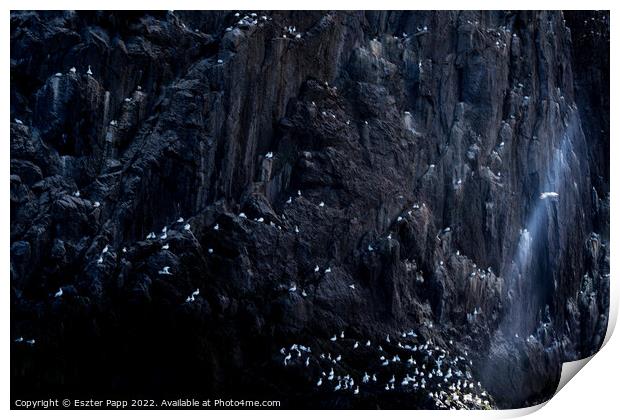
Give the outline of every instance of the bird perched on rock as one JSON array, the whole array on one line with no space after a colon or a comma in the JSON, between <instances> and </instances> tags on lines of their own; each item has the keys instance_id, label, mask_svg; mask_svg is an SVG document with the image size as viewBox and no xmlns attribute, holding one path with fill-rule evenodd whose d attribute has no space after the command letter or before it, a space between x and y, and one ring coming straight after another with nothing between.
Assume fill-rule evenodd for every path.
<instances>
[{"instance_id":1,"label":"bird perched on rock","mask_svg":"<svg viewBox=\"0 0 620 420\"><path fill-rule=\"evenodd\" d=\"M91 69L90 65L88 65L87 75L92 76L93 74L93 73Z\"/></svg>"},{"instance_id":2,"label":"bird perched on rock","mask_svg":"<svg viewBox=\"0 0 620 420\"><path fill-rule=\"evenodd\" d=\"M171 275L173 274L169 271L170 269L170 267L168 266L164 266L161 271L160 269L158 272L158 274L163 275Z\"/></svg>"},{"instance_id":3,"label":"bird perched on rock","mask_svg":"<svg viewBox=\"0 0 620 420\"><path fill-rule=\"evenodd\" d=\"M60 289L55 293L54 297L57 298L61 297L63 294L63 290L62 288L58 288Z\"/></svg>"}]
</instances>

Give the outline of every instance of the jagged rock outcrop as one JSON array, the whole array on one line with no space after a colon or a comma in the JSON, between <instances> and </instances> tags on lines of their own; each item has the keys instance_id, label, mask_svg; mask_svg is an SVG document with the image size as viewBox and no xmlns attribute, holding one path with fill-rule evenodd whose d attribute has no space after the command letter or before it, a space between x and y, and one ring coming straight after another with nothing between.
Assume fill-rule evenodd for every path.
<instances>
[{"instance_id":1,"label":"jagged rock outcrop","mask_svg":"<svg viewBox=\"0 0 620 420\"><path fill-rule=\"evenodd\" d=\"M562 362L588 356L600 348L607 325L609 273L609 14L578 12L290 12L215 12L11 12L11 313L12 343L12 383L14 395L87 394L177 398L179 393L282 400L285 407L519 407L543 401L554 392ZM384 368L375 347L379 342L390 356L408 352L395 344L403 332L402 345L429 346L415 360L441 370L441 357L472 384L474 399L428 396L428 390L400 387L384 390L386 378L407 374L397 362ZM343 356L335 374L361 378L366 368L380 372L379 383L362 388L361 394L333 392L314 383L332 365L318 355ZM297 343L312 348L312 365L306 368L296 350L286 367L280 349ZM427 389L438 394L443 381L435 374ZM353 352L354 342L373 344ZM329 340L343 330L345 339Z\"/></svg>"}]
</instances>

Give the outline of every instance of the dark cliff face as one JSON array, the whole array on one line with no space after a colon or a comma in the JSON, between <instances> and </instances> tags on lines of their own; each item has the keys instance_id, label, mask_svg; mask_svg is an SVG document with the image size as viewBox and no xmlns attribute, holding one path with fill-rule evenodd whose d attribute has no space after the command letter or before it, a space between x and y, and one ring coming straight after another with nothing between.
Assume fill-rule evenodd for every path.
<instances>
[{"instance_id":1,"label":"dark cliff face","mask_svg":"<svg viewBox=\"0 0 620 420\"><path fill-rule=\"evenodd\" d=\"M141 397L209 396L281 399L284 407L476 408L525 406L543 401L554 392L562 362L589 356L600 347L607 327L609 274L609 13L574 12L256 12L104 12L12 12L11 21L11 318L12 348L12 390L15 396L60 394ZM339 380L316 382L333 367L336 375L353 377L361 393L332 390ZM399 384L406 373L416 377L416 386ZM377 382L361 383L365 372L379 376ZM394 390L388 386L392 374L399 380ZM401 358L386 365L378 357ZM312 350L289 350L293 343Z\"/></svg>"}]
</instances>

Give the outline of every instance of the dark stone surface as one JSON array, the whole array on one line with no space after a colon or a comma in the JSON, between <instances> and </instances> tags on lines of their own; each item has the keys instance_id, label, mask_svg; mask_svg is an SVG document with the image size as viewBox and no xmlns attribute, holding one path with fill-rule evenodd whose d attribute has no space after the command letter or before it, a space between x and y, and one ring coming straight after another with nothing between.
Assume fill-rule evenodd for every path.
<instances>
[{"instance_id":1,"label":"dark stone surface","mask_svg":"<svg viewBox=\"0 0 620 420\"><path fill-rule=\"evenodd\" d=\"M403 344L434 343L478 382L473 394L489 403L465 402L462 407L520 407L545 401L554 392L562 363L591 355L600 347L607 327L609 274L609 13L595 12L258 12L258 16L232 12L87 12L11 12L11 375L13 396L94 395L130 398L229 397L282 400L284 407L436 408L426 389L382 389L390 375L405 376L401 365L379 366L376 345L389 334L394 338L383 350L408 358L395 344L400 333L413 329L418 336L403 338ZM350 373L358 384L366 368L379 372L381 384L361 388L360 396L314 386L321 372L331 368L318 354L342 355L336 374ZM299 357L284 368L279 348L297 343L312 347L312 365L306 369ZM332 343L328 338L344 330L347 338ZM560 197L540 199L542 192L558 192ZM201 292L192 303L185 300L197 287ZM420 352L417 363L436 363ZM294 25L301 38L285 31ZM19 336L37 343L14 342ZM436 377L428 388L438 392ZM172 275L158 274L167 265ZM168 239L159 239L165 225ZM363 350L351 350L357 340Z\"/></svg>"}]
</instances>

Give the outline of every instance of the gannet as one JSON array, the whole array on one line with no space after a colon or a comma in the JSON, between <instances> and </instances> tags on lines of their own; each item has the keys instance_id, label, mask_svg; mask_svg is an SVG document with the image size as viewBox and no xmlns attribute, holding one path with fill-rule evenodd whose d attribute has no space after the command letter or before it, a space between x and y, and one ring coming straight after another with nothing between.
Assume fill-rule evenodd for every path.
<instances>
[{"instance_id":1,"label":"gannet","mask_svg":"<svg viewBox=\"0 0 620 420\"><path fill-rule=\"evenodd\" d=\"M387 366L389 363L390 362L386 359L382 364L382 366Z\"/></svg>"},{"instance_id":2,"label":"gannet","mask_svg":"<svg viewBox=\"0 0 620 420\"><path fill-rule=\"evenodd\" d=\"M179 217L177 220L177 223L182 223L184 222L184 218L183 217Z\"/></svg>"},{"instance_id":3,"label":"gannet","mask_svg":"<svg viewBox=\"0 0 620 420\"><path fill-rule=\"evenodd\" d=\"M375 383L377 380L376 374L374 374L372 375L372 379Z\"/></svg>"},{"instance_id":4,"label":"gannet","mask_svg":"<svg viewBox=\"0 0 620 420\"><path fill-rule=\"evenodd\" d=\"M69 71L72 73L76 73L76 69L75 67L71 67Z\"/></svg>"},{"instance_id":5,"label":"gannet","mask_svg":"<svg viewBox=\"0 0 620 420\"><path fill-rule=\"evenodd\" d=\"M103 258L101 255L97 261L97 264L102 264L103 262Z\"/></svg>"},{"instance_id":6,"label":"gannet","mask_svg":"<svg viewBox=\"0 0 620 420\"><path fill-rule=\"evenodd\" d=\"M23 121L17 118L14 119L15 123L16 123L20 125L23 125Z\"/></svg>"},{"instance_id":7,"label":"gannet","mask_svg":"<svg viewBox=\"0 0 620 420\"><path fill-rule=\"evenodd\" d=\"M324 272L325 274L330 273L331 273L331 269L329 266L328 268L324 270Z\"/></svg>"},{"instance_id":8,"label":"gannet","mask_svg":"<svg viewBox=\"0 0 620 420\"><path fill-rule=\"evenodd\" d=\"M368 383L368 382L370 378L370 377L365 371L365 374L363 378L362 377L362 382L364 383Z\"/></svg>"},{"instance_id":9,"label":"gannet","mask_svg":"<svg viewBox=\"0 0 620 420\"><path fill-rule=\"evenodd\" d=\"M309 357L307 357L305 362L305 366L308 367L309 365Z\"/></svg>"},{"instance_id":10,"label":"gannet","mask_svg":"<svg viewBox=\"0 0 620 420\"><path fill-rule=\"evenodd\" d=\"M375 250L374 249L371 245L372 244L369 244L367 249L371 252Z\"/></svg>"},{"instance_id":11,"label":"gannet","mask_svg":"<svg viewBox=\"0 0 620 420\"><path fill-rule=\"evenodd\" d=\"M98 208L100 206L100 202L96 201L93 203L93 207Z\"/></svg>"},{"instance_id":12,"label":"gannet","mask_svg":"<svg viewBox=\"0 0 620 420\"><path fill-rule=\"evenodd\" d=\"M358 385L354 391L355 396L356 395L359 394L359 387Z\"/></svg>"},{"instance_id":13,"label":"gannet","mask_svg":"<svg viewBox=\"0 0 620 420\"><path fill-rule=\"evenodd\" d=\"M62 75L62 73L56 73L55 76L57 77L61 77Z\"/></svg>"},{"instance_id":14,"label":"gannet","mask_svg":"<svg viewBox=\"0 0 620 420\"><path fill-rule=\"evenodd\" d=\"M89 64L88 69L86 73L91 76L93 75L91 74L93 74L90 66Z\"/></svg>"},{"instance_id":15,"label":"gannet","mask_svg":"<svg viewBox=\"0 0 620 420\"><path fill-rule=\"evenodd\" d=\"M345 338L344 331L341 331L340 336L341 339L344 339Z\"/></svg>"},{"instance_id":16,"label":"gannet","mask_svg":"<svg viewBox=\"0 0 620 420\"><path fill-rule=\"evenodd\" d=\"M60 289L55 293L54 297L57 298L61 297L63 295L63 291L62 288L58 288Z\"/></svg>"},{"instance_id":17,"label":"gannet","mask_svg":"<svg viewBox=\"0 0 620 420\"><path fill-rule=\"evenodd\" d=\"M290 353L288 353L288 354L284 359L284 366L287 366L287 363L291 358L292 357Z\"/></svg>"},{"instance_id":18,"label":"gannet","mask_svg":"<svg viewBox=\"0 0 620 420\"><path fill-rule=\"evenodd\" d=\"M324 202L320 202L319 205L319 207L324 207L325 203L324 205Z\"/></svg>"},{"instance_id":19,"label":"gannet","mask_svg":"<svg viewBox=\"0 0 620 420\"><path fill-rule=\"evenodd\" d=\"M341 355L338 355L335 359L336 362L340 362L342 358Z\"/></svg>"},{"instance_id":20,"label":"gannet","mask_svg":"<svg viewBox=\"0 0 620 420\"><path fill-rule=\"evenodd\" d=\"M299 233L299 230L297 224L295 227L295 233Z\"/></svg>"},{"instance_id":21,"label":"gannet","mask_svg":"<svg viewBox=\"0 0 620 420\"><path fill-rule=\"evenodd\" d=\"M354 290L355 289L355 285L354 284L350 284L349 287L350 288Z\"/></svg>"},{"instance_id":22,"label":"gannet","mask_svg":"<svg viewBox=\"0 0 620 420\"><path fill-rule=\"evenodd\" d=\"M26 343L30 345L34 345L36 341L34 340L36 339L29 339L31 340L27 340Z\"/></svg>"},{"instance_id":23,"label":"gannet","mask_svg":"<svg viewBox=\"0 0 620 420\"><path fill-rule=\"evenodd\" d=\"M293 285L293 286L289 288L289 292L291 292L291 293L296 291L297 289L295 285Z\"/></svg>"},{"instance_id":24,"label":"gannet","mask_svg":"<svg viewBox=\"0 0 620 420\"><path fill-rule=\"evenodd\" d=\"M131 98L128 97L124 99L124 102L129 103L127 102L131 102Z\"/></svg>"},{"instance_id":25,"label":"gannet","mask_svg":"<svg viewBox=\"0 0 620 420\"><path fill-rule=\"evenodd\" d=\"M318 265L316 265L314 269L314 272L318 272L320 269Z\"/></svg>"},{"instance_id":26,"label":"gannet","mask_svg":"<svg viewBox=\"0 0 620 420\"><path fill-rule=\"evenodd\" d=\"M168 250L169 248L169 244L165 244L160 248L163 250Z\"/></svg>"},{"instance_id":27,"label":"gannet","mask_svg":"<svg viewBox=\"0 0 620 420\"><path fill-rule=\"evenodd\" d=\"M337 341L337 336L335 335L331 338L329 339L333 342Z\"/></svg>"},{"instance_id":28,"label":"gannet","mask_svg":"<svg viewBox=\"0 0 620 420\"><path fill-rule=\"evenodd\" d=\"M191 228L189 223L187 224L185 224L184 229L186 231L190 231L190 227Z\"/></svg>"},{"instance_id":29,"label":"gannet","mask_svg":"<svg viewBox=\"0 0 620 420\"><path fill-rule=\"evenodd\" d=\"M399 216L397 219L397 222L399 222L403 220L403 217Z\"/></svg>"},{"instance_id":30,"label":"gannet","mask_svg":"<svg viewBox=\"0 0 620 420\"><path fill-rule=\"evenodd\" d=\"M123 253L126 253L127 252L127 248L125 247L123 247L122 250Z\"/></svg>"},{"instance_id":31,"label":"gannet","mask_svg":"<svg viewBox=\"0 0 620 420\"><path fill-rule=\"evenodd\" d=\"M386 342L389 343L391 342L390 339L389 333L387 336L386 334Z\"/></svg>"},{"instance_id":32,"label":"gannet","mask_svg":"<svg viewBox=\"0 0 620 420\"><path fill-rule=\"evenodd\" d=\"M111 120L109 124L111 126L115 127L117 125L117 121L115 120Z\"/></svg>"},{"instance_id":33,"label":"gannet","mask_svg":"<svg viewBox=\"0 0 620 420\"><path fill-rule=\"evenodd\" d=\"M318 378L320 379L318 380L316 385L319 386L323 385L322 384L322 378Z\"/></svg>"},{"instance_id":34,"label":"gannet","mask_svg":"<svg viewBox=\"0 0 620 420\"><path fill-rule=\"evenodd\" d=\"M307 292L306 294L305 290L302 289L301 295L304 297L307 297Z\"/></svg>"},{"instance_id":35,"label":"gannet","mask_svg":"<svg viewBox=\"0 0 620 420\"><path fill-rule=\"evenodd\" d=\"M288 201L287 199L286 204L291 204L292 202L292 197L289 196Z\"/></svg>"},{"instance_id":36,"label":"gannet","mask_svg":"<svg viewBox=\"0 0 620 420\"><path fill-rule=\"evenodd\" d=\"M223 62L223 60L222 59L218 59L217 62L218 64L222 64Z\"/></svg>"},{"instance_id":37,"label":"gannet","mask_svg":"<svg viewBox=\"0 0 620 420\"><path fill-rule=\"evenodd\" d=\"M20 337L14 340L14 341L18 343L20 343L24 341L24 338L22 337Z\"/></svg>"},{"instance_id":38,"label":"gannet","mask_svg":"<svg viewBox=\"0 0 620 420\"><path fill-rule=\"evenodd\" d=\"M341 385L340 382L339 382L334 389L334 391L339 391L341 389Z\"/></svg>"},{"instance_id":39,"label":"gannet","mask_svg":"<svg viewBox=\"0 0 620 420\"><path fill-rule=\"evenodd\" d=\"M255 219L255 220L260 223L264 222L264 218L263 217L259 217L261 218Z\"/></svg>"},{"instance_id":40,"label":"gannet","mask_svg":"<svg viewBox=\"0 0 620 420\"><path fill-rule=\"evenodd\" d=\"M193 293L192 291L192 296L198 296L200 293L200 291L198 287Z\"/></svg>"},{"instance_id":41,"label":"gannet","mask_svg":"<svg viewBox=\"0 0 620 420\"><path fill-rule=\"evenodd\" d=\"M169 275L173 274L169 271L170 269L170 267L168 266L164 266L163 269L158 271L158 274L163 275Z\"/></svg>"},{"instance_id":42,"label":"gannet","mask_svg":"<svg viewBox=\"0 0 620 420\"><path fill-rule=\"evenodd\" d=\"M273 158L273 152L268 152L265 156L266 159L270 159Z\"/></svg>"},{"instance_id":43,"label":"gannet","mask_svg":"<svg viewBox=\"0 0 620 420\"><path fill-rule=\"evenodd\" d=\"M76 197L80 197L80 193L81 192L77 191L72 194Z\"/></svg>"},{"instance_id":44,"label":"gannet","mask_svg":"<svg viewBox=\"0 0 620 420\"><path fill-rule=\"evenodd\" d=\"M212 228L217 231L219 230L219 224L217 224Z\"/></svg>"},{"instance_id":45,"label":"gannet","mask_svg":"<svg viewBox=\"0 0 620 420\"><path fill-rule=\"evenodd\" d=\"M107 245L103 248L102 253L103 254L107 253L109 249L108 245Z\"/></svg>"},{"instance_id":46,"label":"gannet","mask_svg":"<svg viewBox=\"0 0 620 420\"><path fill-rule=\"evenodd\" d=\"M353 349L357 349L359 347L359 343L357 340L354 344Z\"/></svg>"},{"instance_id":47,"label":"gannet","mask_svg":"<svg viewBox=\"0 0 620 420\"><path fill-rule=\"evenodd\" d=\"M245 218L243 219L247 218L246 214L244 212L240 212L242 213L239 213L238 217L241 218Z\"/></svg>"},{"instance_id":48,"label":"gannet","mask_svg":"<svg viewBox=\"0 0 620 420\"><path fill-rule=\"evenodd\" d=\"M369 339L366 343L366 347L368 347L372 344L371 343Z\"/></svg>"}]
</instances>

